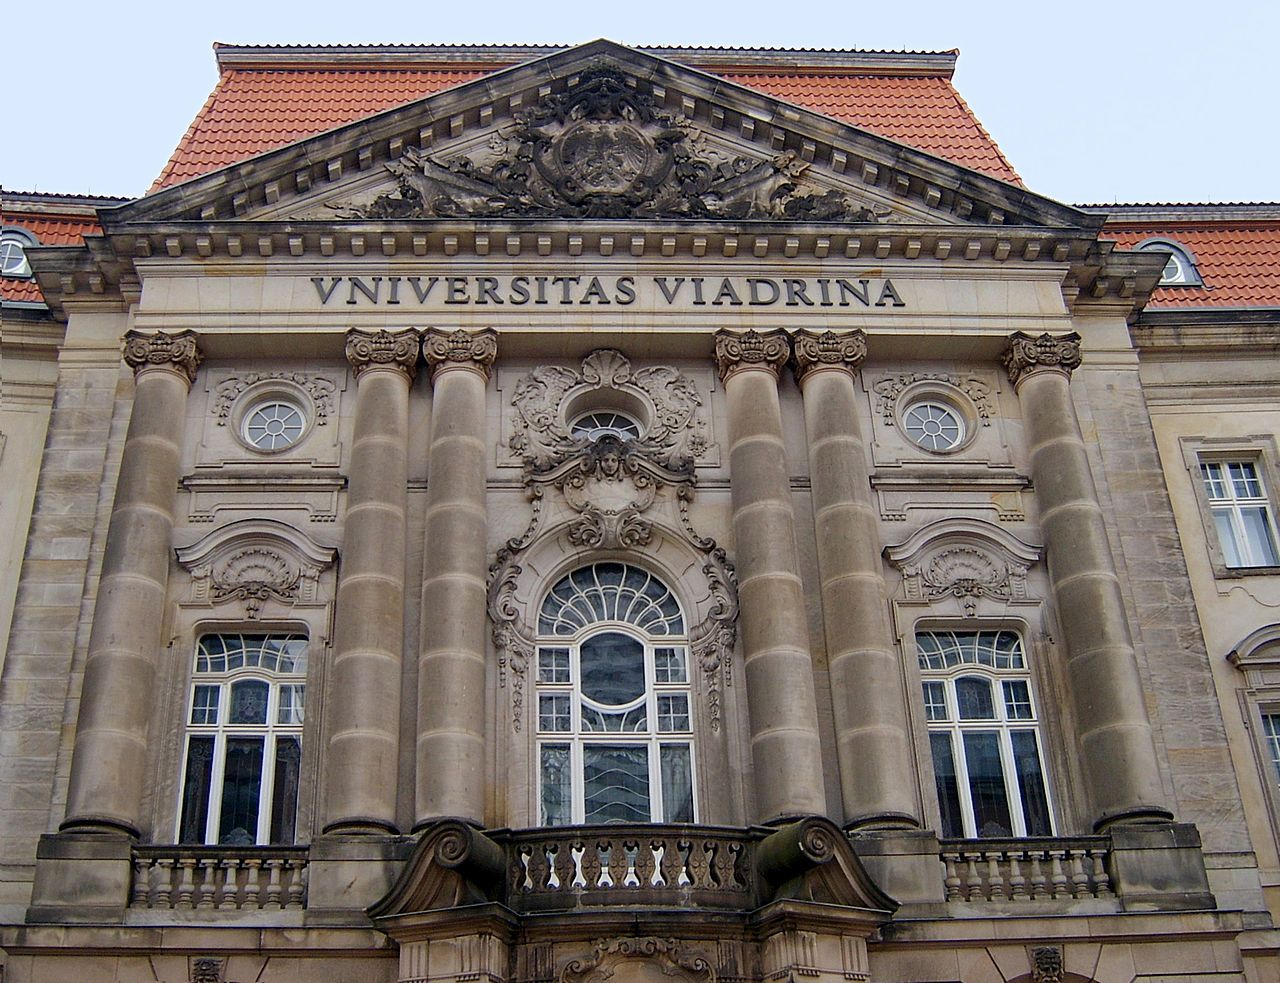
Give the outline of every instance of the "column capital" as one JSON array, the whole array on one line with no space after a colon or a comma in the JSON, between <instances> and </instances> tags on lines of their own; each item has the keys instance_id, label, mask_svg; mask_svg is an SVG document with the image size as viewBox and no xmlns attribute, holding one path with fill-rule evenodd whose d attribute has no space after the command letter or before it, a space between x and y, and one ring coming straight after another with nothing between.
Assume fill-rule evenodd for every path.
<instances>
[{"instance_id":1,"label":"column capital","mask_svg":"<svg viewBox=\"0 0 1280 983\"><path fill-rule=\"evenodd\" d=\"M197 368L203 358L198 346L196 333L192 331L146 333L130 330L125 334L122 358L133 369L135 376L148 369L163 368L182 373L189 384L194 382Z\"/></svg>"},{"instance_id":2,"label":"column capital","mask_svg":"<svg viewBox=\"0 0 1280 983\"><path fill-rule=\"evenodd\" d=\"M1080 335L1074 331L1061 335L1052 335L1046 332L1037 336L1022 332L1016 332L1010 336L1008 344L1002 356L1002 361L1015 388L1025 376L1044 370L1057 371L1069 376L1081 363Z\"/></svg>"},{"instance_id":3,"label":"column capital","mask_svg":"<svg viewBox=\"0 0 1280 983\"><path fill-rule=\"evenodd\" d=\"M763 333L751 329L744 332L725 330L718 331L715 336L715 357L719 374L722 382L738 371L748 368L763 368L768 370L777 378L790 355L790 343L786 332L780 329Z\"/></svg>"},{"instance_id":4,"label":"column capital","mask_svg":"<svg viewBox=\"0 0 1280 983\"><path fill-rule=\"evenodd\" d=\"M448 331L429 327L424 336L422 349L433 380L443 368L465 368L478 372L486 381L497 355L497 333L492 329L473 331L462 329Z\"/></svg>"},{"instance_id":5,"label":"column capital","mask_svg":"<svg viewBox=\"0 0 1280 983\"><path fill-rule=\"evenodd\" d=\"M792 333L793 358L795 377L799 385L812 371L828 368L840 369L851 375L856 371L867 355L866 333L860 329L855 329L840 331L828 330L821 333L803 328Z\"/></svg>"},{"instance_id":6,"label":"column capital","mask_svg":"<svg viewBox=\"0 0 1280 983\"><path fill-rule=\"evenodd\" d=\"M373 332L351 329L347 334L345 353L357 380L366 369L377 367L388 367L398 369L412 380L416 374L418 355L419 334L414 328L392 333L382 328Z\"/></svg>"}]
</instances>

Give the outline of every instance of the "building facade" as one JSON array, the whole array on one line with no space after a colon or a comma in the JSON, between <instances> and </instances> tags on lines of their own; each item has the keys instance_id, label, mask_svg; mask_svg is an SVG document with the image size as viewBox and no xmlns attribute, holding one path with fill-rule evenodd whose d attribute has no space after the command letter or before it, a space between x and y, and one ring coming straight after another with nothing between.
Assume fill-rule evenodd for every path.
<instances>
[{"instance_id":1,"label":"building facade","mask_svg":"<svg viewBox=\"0 0 1280 983\"><path fill-rule=\"evenodd\" d=\"M1267 980L1280 975L1271 911L1276 868L1267 759L1242 753L1271 713L1265 624L1235 640L1233 670L1193 604L1217 582L1182 545L1200 508L1213 561L1236 578L1276 565L1267 418L1221 443L1230 420L1185 426L1172 406L1217 400L1236 371L1184 380L1186 335L1147 305L1167 293L1171 252L1026 189L949 86L954 55L632 49L602 41L575 48L219 49L220 84L150 195L96 212L100 234L27 253L57 332L56 375L0 693L5 979L457 981L726 980L1024 981ZM1171 448L1192 439L1192 490L1164 478ZM314 102L327 85L347 94L335 119Z\"/></svg>"}]
</instances>

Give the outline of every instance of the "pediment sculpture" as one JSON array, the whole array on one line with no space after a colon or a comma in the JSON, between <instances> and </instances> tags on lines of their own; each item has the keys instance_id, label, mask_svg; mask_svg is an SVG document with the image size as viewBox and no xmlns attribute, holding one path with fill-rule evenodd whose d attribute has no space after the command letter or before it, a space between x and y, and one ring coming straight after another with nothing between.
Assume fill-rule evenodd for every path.
<instances>
[{"instance_id":1,"label":"pediment sculpture","mask_svg":"<svg viewBox=\"0 0 1280 983\"><path fill-rule=\"evenodd\" d=\"M821 189L806 180L809 164L791 151L766 156L728 155L708 147L702 131L681 115L667 112L650 96L635 89L615 67L600 65L586 70L564 93L550 95L491 133L487 145L467 155L438 156L413 146L387 166L398 186L365 205L337 205L341 217L363 219L551 217L566 218L676 218L785 219L809 222L873 223L883 217L839 189Z\"/></svg>"}]
</instances>

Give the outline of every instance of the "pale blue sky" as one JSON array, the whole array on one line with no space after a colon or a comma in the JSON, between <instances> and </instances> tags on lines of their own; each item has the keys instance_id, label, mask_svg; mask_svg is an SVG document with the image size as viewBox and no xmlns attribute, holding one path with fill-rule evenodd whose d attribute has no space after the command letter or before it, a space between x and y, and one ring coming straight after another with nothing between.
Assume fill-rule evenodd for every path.
<instances>
[{"instance_id":1,"label":"pale blue sky","mask_svg":"<svg viewBox=\"0 0 1280 983\"><path fill-rule=\"evenodd\" d=\"M1280 88L1280 2L1131 0L1032 3L944 0L785 3L655 0L635 2L376 2L205 0L190 2L39 0L6 17L4 63L10 112L0 148L0 184L9 189L138 196L150 185L217 80L211 43L472 42L576 43L604 36L623 43L938 50L960 48L955 84L1031 189L1070 203L1280 200L1276 103Z\"/></svg>"}]
</instances>

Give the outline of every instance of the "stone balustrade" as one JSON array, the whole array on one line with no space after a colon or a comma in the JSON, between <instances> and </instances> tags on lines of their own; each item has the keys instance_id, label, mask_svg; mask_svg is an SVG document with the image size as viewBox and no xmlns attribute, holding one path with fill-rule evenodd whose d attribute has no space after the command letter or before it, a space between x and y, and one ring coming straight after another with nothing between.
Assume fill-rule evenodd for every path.
<instances>
[{"instance_id":1,"label":"stone balustrade","mask_svg":"<svg viewBox=\"0 0 1280 983\"><path fill-rule=\"evenodd\" d=\"M133 877L130 901L130 908L208 910L264 910L301 909L306 906L308 862L308 848L299 847L139 846L133 849Z\"/></svg>"},{"instance_id":2,"label":"stone balustrade","mask_svg":"<svg viewBox=\"0 0 1280 983\"><path fill-rule=\"evenodd\" d=\"M941 856L945 869L945 894L947 902L989 902L1088 899L1114 899L1115 895L1108 870L1108 862L1111 845L1109 836L1094 837L957 840L941 840Z\"/></svg>"},{"instance_id":3,"label":"stone balustrade","mask_svg":"<svg viewBox=\"0 0 1280 983\"><path fill-rule=\"evenodd\" d=\"M512 833L507 846L509 896L516 907L527 910L557 909L581 904L614 905L679 903L728 908L744 905L754 892L751 870L751 843L745 831L700 827L610 825Z\"/></svg>"}]
</instances>

